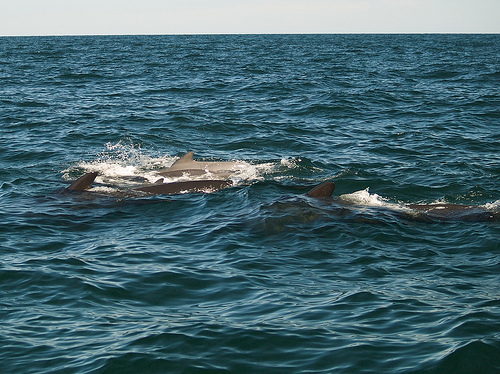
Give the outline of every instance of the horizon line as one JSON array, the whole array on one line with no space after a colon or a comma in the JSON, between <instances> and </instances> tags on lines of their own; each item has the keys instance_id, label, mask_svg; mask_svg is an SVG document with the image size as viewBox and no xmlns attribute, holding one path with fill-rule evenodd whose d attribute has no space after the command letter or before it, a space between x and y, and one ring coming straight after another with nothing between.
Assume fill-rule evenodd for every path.
<instances>
[{"instance_id":1,"label":"horizon line","mask_svg":"<svg viewBox=\"0 0 500 374\"><path fill-rule=\"evenodd\" d=\"M77 33L79 34L14 34L0 35L0 37L56 37L89 36L193 36L216 35L234 35L232 36L241 35L496 35L500 34L500 30L499 32L268 32L254 32L256 33L246 32L240 33L230 32L196 33L198 32L188 33L140 33L130 34L126 33L120 34L108 33L84 34Z\"/></svg>"}]
</instances>

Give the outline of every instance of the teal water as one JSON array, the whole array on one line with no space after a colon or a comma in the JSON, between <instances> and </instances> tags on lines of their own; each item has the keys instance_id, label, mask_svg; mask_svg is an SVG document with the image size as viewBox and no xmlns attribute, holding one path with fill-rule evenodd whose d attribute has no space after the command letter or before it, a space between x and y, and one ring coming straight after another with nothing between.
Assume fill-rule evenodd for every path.
<instances>
[{"instance_id":1,"label":"teal water","mask_svg":"<svg viewBox=\"0 0 500 374\"><path fill-rule=\"evenodd\" d=\"M5 37L0 39L0 365L1 373L189 373L193 372L456 373L500 373L500 224L493 218L500 208L500 35L218 35L188 36ZM133 186L139 178L153 179L154 173L192 149L197 159L244 161L250 165L234 179L234 187L213 193L130 198L116 194L116 186ZM425 220L400 213L405 204L438 202L473 205L485 210L488 216ZM83 194L61 193L71 180L89 171L100 171L95 189ZM334 180L337 196L350 204L308 198L303 194L318 183Z\"/></svg>"}]
</instances>

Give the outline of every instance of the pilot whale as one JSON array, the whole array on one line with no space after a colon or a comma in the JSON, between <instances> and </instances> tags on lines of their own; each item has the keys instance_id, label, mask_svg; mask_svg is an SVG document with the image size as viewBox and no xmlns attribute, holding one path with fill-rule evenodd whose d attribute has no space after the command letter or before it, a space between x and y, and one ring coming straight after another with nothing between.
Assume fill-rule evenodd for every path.
<instances>
[{"instance_id":1,"label":"pilot whale","mask_svg":"<svg viewBox=\"0 0 500 374\"><path fill-rule=\"evenodd\" d=\"M477 222L482 221L500 221L500 212L498 209L494 210L487 209L486 207L474 205L455 204L443 203L434 203L430 204L407 204L399 207L403 209L393 210L401 217L407 219L421 221L473 221ZM310 197L322 199L327 199L340 205L351 205L338 198L334 200L332 196L335 189L335 182L325 182L310 190L306 195Z\"/></svg>"},{"instance_id":2,"label":"pilot whale","mask_svg":"<svg viewBox=\"0 0 500 374\"><path fill-rule=\"evenodd\" d=\"M220 162L202 161L196 161L193 159L194 155L194 151L191 151L182 156L182 157L173 163L170 167L162 169L158 172L159 175L172 178L186 175L195 176L199 176L207 174L215 176L219 179L226 179L235 173L242 170L250 164L243 162L219 161Z\"/></svg>"},{"instance_id":3,"label":"pilot whale","mask_svg":"<svg viewBox=\"0 0 500 374\"><path fill-rule=\"evenodd\" d=\"M146 193L156 195L167 195L178 194L188 192L214 192L232 185L232 181L220 180L198 180L177 182L167 183L163 183L163 179L159 179L156 183L126 190L127 192ZM89 172L75 180L65 191L85 191L91 188L99 172Z\"/></svg>"},{"instance_id":4,"label":"pilot whale","mask_svg":"<svg viewBox=\"0 0 500 374\"><path fill-rule=\"evenodd\" d=\"M168 195L189 192L213 192L230 186L234 183L228 178L250 165L244 162L218 161L194 161L194 151L185 154L168 168L161 169L157 173L161 178L154 183L134 188L123 190L118 190L116 194L130 194L145 193L157 195ZM66 188L66 191L84 191L91 188L98 174L97 172L90 172L85 174L73 182L70 186ZM185 176L206 177L203 179L184 181L179 181L168 183L163 183L164 178L177 178Z\"/></svg>"}]
</instances>

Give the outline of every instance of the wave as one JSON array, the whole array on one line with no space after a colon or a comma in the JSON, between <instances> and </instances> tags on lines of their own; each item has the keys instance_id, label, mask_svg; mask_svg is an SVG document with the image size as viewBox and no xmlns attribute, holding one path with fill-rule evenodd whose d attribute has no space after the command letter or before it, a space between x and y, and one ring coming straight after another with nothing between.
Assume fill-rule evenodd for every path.
<instances>
[{"instance_id":1,"label":"wave","mask_svg":"<svg viewBox=\"0 0 500 374\"><path fill-rule=\"evenodd\" d=\"M494 343L478 340L474 340L454 350L436 363L429 365L417 371L418 373L431 374L451 373L456 374L468 374L472 373L491 374L496 374L500 372L500 346L498 342Z\"/></svg>"}]
</instances>

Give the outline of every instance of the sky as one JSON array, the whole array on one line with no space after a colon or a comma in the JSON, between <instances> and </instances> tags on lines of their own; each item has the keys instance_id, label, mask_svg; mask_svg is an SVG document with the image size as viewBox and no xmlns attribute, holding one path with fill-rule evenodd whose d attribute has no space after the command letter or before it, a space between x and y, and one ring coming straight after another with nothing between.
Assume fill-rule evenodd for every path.
<instances>
[{"instance_id":1,"label":"sky","mask_svg":"<svg viewBox=\"0 0 500 374\"><path fill-rule=\"evenodd\" d=\"M213 34L308 33L500 33L500 0L207 0L15 0L0 0L0 36L22 35L171 34Z\"/></svg>"}]
</instances>

